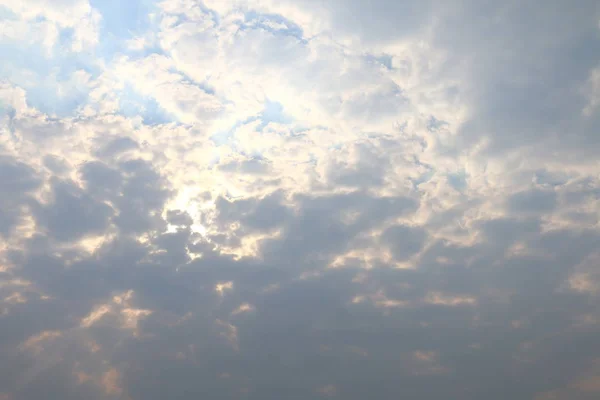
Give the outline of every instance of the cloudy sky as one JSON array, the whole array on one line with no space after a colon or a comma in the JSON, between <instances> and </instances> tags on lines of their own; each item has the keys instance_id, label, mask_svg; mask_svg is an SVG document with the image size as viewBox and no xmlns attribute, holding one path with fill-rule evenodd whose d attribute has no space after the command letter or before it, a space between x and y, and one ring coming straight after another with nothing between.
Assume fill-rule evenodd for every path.
<instances>
[{"instance_id":1,"label":"cloudy sky","mask_svg":"<svg viewBox=\"0 0 600 400\"><path fill-rule=\"evenodd\" d=\"M600 7L597 0L451 0L0 0L0 400L327 399L591 400L600 398Z\"/></svg>"}]
</instances>

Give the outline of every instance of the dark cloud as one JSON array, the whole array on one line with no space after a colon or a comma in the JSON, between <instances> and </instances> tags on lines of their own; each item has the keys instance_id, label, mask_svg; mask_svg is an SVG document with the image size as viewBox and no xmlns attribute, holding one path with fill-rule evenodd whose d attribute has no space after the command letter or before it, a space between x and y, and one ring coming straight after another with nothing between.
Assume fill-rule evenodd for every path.
<instances>
[{"instance_id":1,"label":"dark cloud","mask_svg":"<svg viewBox=\"0 0 600 400\"><path fill-rule=\"evenodd\" d=\"M351 145L345 146L333 153L333 162L327 166L327 177L329 182L336 186L342 186L362 188L375 187L383 185L385 181L386 174L390 166L389 158L390 154L382 154L382 149L378 147L382 143L354 143Z\"/></svg>"},{"instance_id":2,"label":"dark cloud","mask_svg":"<svg viewBox=\"0 0 600 400\"><path fill-rule=\"evenodd\" d=\"M405 260L419 252L424 246L427 236L426 232L421 227L414 228L403 225L395 225L386 229L382 235L382 241L390 248L392 253L397 260Z\"/></svg>"},{"instance_id":3,"label":"dark cloud","mask_svg":"<svg viewBox=\"0 0 600 400\"><path fill-rule=\"evenodd\" d=\"M467 1L447 18L441 18L437 40L442 47L447 49L455 65L460 65L469 76L474 109L471 117L461 130L465 137L465 145L482 137L490 139L487 149L489 153L498 155L517 147L531 147L533 155L540 156L540 152L571 153L587 158L591 156L590 147L597 148L599 142L593 138L598 116L586 119L580 118L587 101L580 89L586 85L591 70L599 65L598 8L594 1L584 1L576 10L557 0L542 7L535 1L518 2L476 4Z\"/></svg>"},{"instance_id":4,"label":"dark cloud","mask_svg":"<svg viewBox=\"0 0 600 400\"><path fill-rule=\"evenodd\" d=\"M534 190L520 192L513 195L508 199L508 206L512 212L524 212L545 213L553 211L557 204L556 193L551 191Z\"/></svg>"},{"instance_id":5,"label":"dark cloud","mask_svg":"<svg viewBox=\"0 0 600 400\"><path fill-rule=\"evenodd\" d=\"M24 214L23 208L30 199L30 194L36 190L41 185L42 181L35 170L31 167L10 157L4 156L0 156L0 191L2 195L0 198L0 235L4 236L9 235L14 227L19 224Z\"/></svg>"},{"instance_id":6,"label":"dark cloud","mask_svg":"<svg viewBox=\"0 0 600 400\"><path fill-rule=\"evenodd\" d=\"M21 264L23 276L36 283L37 289L52 296L51 300L27 303L4 318L15 330L13 346L17 345L26 323L36 322L28 331L77 329L78 324L98 304L110 302L113 295L132 289L135 294L133 306L154 311L138 324L138 338L119 334L113 342L120 319L104 319L82 334L98 343L102 355L118 368L124 392L133 399L208 395L215 397L275 398L284 392L292 398L318 395L318 389L331 385L337 394L354 400L375 392L381 398L396 398L399 392L435 399L444 393L473 399L511 384L494 398L502 398L507 392L516 398L530 398L554 386L567 385L586 367L587 350L565 352L574 338L592 348L598 344L595 327L578 326L578 318L595 310L580 294L556 292L580 259L598 247L598 235L563 232L539 234L538 225L510 220L480 224L488 234L515 236L514 232L532 232L516 236L515 240L529 240L530 247L552 258L521 255L511 259L499 254L494 241L462 248L439 242L428 247L416 270L381 268L368 271L351 268L324 270L310 261L308 248L295 261L296 269L279 263L290 247L282 247L282 255L263 251L263 260L234 259L205 248L200 259L192 261L185 257L185 247L195 240L188 230L159 235L146 244L119 239L101 246L95 253L67 267L60 258L39 255ZM284 244L305 229L303 239L316 234L312 227L320 220L327 227L342 210L374 202L371 212L362 222L364 229L406 209L409 203L380 212L388 202L354 194L349 197L298 198L302 212L279 220L291 229L282 239ZM425 232L396 224L383 233L402 258L422 250ZM27 388L15 391L17 398L25 398L47 386L51 378L80 394L86 387L69 376L54 376L43 369ZM314 241L298 243L312 247L314 254L336 254L346 249L330 230ZM73 361L97 357L79 354L63 361L51 371L68 371ZM242 220L247 208L228 209L229 219ZM218 293L216 284L232 281L231 288ZM36 317L42 304L47 304L46 320ZM245 302L253 308L233 314ZM559 365L572 365L567 374ZM399 305L385 304L385 299L397 301ZM477 303L460 302L468 296ZM333 212L330 204L344 205ZM365 301L355 302L357 296L364 296ZM506 291L507 297L494 297ZM103 391L100 398L111 398Z\"/></svg>"},{"instance_id":7,"label":"dark cloud","mask_svg":"<svg viewBox=\"0 0 600 400\"><path fill-rule=\"evenodd\" d=\"M169 210L167 213L167 220L170 224L182 226L189 226L193 224L193 220L187 212L183 212L179 210Z\"/></svg>"},{"instance_id":8,"label":"dark cloud","mask_svg":"<svg viewBox=\"0 0 600 400\"><path fill-rule=\"evenodd\" d=\"M416 201L406 197L374 197L362 192L318 197L300 196L296 199L299 209L294 218L282 227L281 235L274 239L266 239L261 251L266 257L275 257L285 264L293 265L316 261L320 263L331 261L333 257L353 248L361 238L360 234L379 225L389 219L408 213L416 208Z\"/></svg>"},{"instance_id":9,"label":"dark cloud","mask_svg":"<svg viewBox=\"0 0 600 400\"><path fill-rule=\"evenodd\" d=\"M93 198L87 193L83 191L73 182L57 180L51 183L52 189L51 198L47 204L33 203L33 213L40 228L53 238L60 241L67 241L81 238L87 235L103 233L108 227L110 218L114 212L110 206Z\"/></svg>"},{"instance_id":10,"label":"dark cloud","mask_svg":"<svg viewBox=\"0 0 600 400\"><path fill-rule=\"evenodd\" d=\"M109 198L117 194L122 187L123 177L119 171L101 162L86 162L80 169L81 178L85 183L87 187L87 190L98 196Z\"/></svg>"},{"instance_id":11,"label":"dark cloud","mask_svg":"<svg viewBox=\"0 0 600 400\"><path fill-rule=\"evenodd\" d=\"M160 228L165 223L161 216L163 206L171 194L166 181L154 170L150 164L142 160L133 160L123 162L118 165L122 174L124 182L122 189L113 200L118 213L114 220L116 226L124 232L130 233L135 232L139 233Z\"/></svg>"}]
</instances>

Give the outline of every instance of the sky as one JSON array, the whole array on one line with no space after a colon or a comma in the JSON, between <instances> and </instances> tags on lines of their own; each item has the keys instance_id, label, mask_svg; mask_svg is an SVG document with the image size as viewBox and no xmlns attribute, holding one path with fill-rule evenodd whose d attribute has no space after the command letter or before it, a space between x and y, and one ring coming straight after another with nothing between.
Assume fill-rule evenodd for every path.
<instances>
[{"instance_id":1,"label":"sky","mask_svg":"<svg viewBox=\"0 0 600 400\"><path fill-rule=\"evenodd\" d=\"M274 400L339 399L591 400L600 398L600 8L597 0L443 0L0 0L0 1L0 400L175 400L210 399Z\"/></svg>"}]
</instances>

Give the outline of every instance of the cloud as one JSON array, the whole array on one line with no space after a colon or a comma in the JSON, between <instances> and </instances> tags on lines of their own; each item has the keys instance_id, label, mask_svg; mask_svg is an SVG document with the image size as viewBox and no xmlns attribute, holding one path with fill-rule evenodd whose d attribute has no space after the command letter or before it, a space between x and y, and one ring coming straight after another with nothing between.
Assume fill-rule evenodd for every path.
<instances>
[{"instance_id":1,"label":"cloud","mask_svg":"<svg viewBox=\"0 0 600 400\"><path fill-rule=\"evenodd\" d=\"M111 1L0 2L0 104L0 399L18 400L43 397L105 399L222 398L266 399L345 398L583 399L597 398L599 332L598 273L600 175L598 168L598 10L590 0L574 8L558 2L542 5L535 1L497 3L376 0L372 5L357 1L186 0L134 1L122 7Z\"/></svg>"},{"instance_id":2,"label":"cloud","mask_svg":"<svg viewBox=\"0 0 600 400\"><path fill-rule=\"evenodd\" d=\"M56 181L51 183L52 197L48 204L33 204L33 213L41 231L45 232L50 237L62 241L68 241L80 238L89 234L104 232L108 227L108 221L113 212L110 206L96 201L82 193L76 186L65 182Z\"/></svg>"},{"instance_id":3,"label":"cloud","mask_svg":"<svg viewBox=\"0 0 600 400\"><path fill-rule=\"evenodd\" d=\"M2 176L2 183L0 183L0 188L4 194L0 209L0 232L4 236L8 236L12 231L21 221L26 214L24 209L31 195L42 183L35 170L26 164L19 162L11 157L5 156L0 159L0 176Z\"/></svg>"}]
</instances>

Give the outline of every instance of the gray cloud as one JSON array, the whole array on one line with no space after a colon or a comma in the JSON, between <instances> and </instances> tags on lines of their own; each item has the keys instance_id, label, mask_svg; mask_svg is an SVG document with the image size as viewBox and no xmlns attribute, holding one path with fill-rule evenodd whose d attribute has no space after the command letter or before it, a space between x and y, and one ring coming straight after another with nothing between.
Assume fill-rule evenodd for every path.
<instances>
[{"instance_id":1,"label":"gray cloud","mask_svg":"<svg viewBox=\"0 0 600 400\"><path fill-rule=\"evenodd\" d=\"M5 156L0 158L0 190L3 194L0 204L0 234L5 236L11 233L12 229L19 224L20 220L24 213L23 207L29 198L29 194L40 186L41 180L34 169L29 166L10 157Z\"/></svg>"},{"instance_id":2,"label":"gray cloud","mask_svg":"<svg viewBox=\"0 0 600 400\"><path fill-rule=\"evenodd\" d=\"M390 247L395 258L399 260L404 260L412 256L420 251L424 245L426 238L426 232L420 228L412 228L408 226L400 225L395 225L386 229L382 236L383 242Z\"/></svg>"},{"instance_id":3,"label":"gray cloud","mask_svg":"<svg viewBox=\"0 0 600 400\"><path fill-rule=\"evenodd\" d=\"M73 183L56 180L51 183L52 190L51 199L48 204L34 203L33 208L33 213L42 230L46 230L49 236L61 241L68 241L92 234L99 234L108 228L109 220L113 213L112 209L109 205L95 200Z\"/></svg>"}]
</instances>

